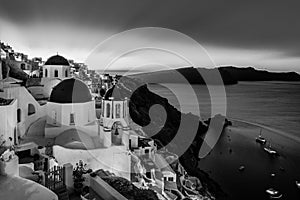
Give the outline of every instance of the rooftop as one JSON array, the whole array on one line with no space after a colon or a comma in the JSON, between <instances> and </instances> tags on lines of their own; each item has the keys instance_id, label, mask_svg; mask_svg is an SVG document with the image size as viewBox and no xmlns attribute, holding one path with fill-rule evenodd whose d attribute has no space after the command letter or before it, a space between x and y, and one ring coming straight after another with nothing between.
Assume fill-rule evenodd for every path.
<instances>
[{"instance_id":1,"label":"rooftop","mask_svg":"<svg viewBox=\"0 0 300 200\"><path fill-rule=\"evenodd\" d=\"M68 60L63 57L59 55L55 55L51 57L46 61L45 65L58 65L69 66L69 64Z\"/></svg>"},{"instance_id":2,"label":"rooftop","mask_svg":"<svg viewBox=\"0 0 300 200\"><path fill-rule=\"evenodd\" d=\"M14 99L5 99L0 97L0 106L5 106L10 104L13 100Z\"/></svg>"},{"instance_id":3,"label":"rooftop","mask_svg":"<svg viewBox=\"0 0 300 200\"><path fill-rule=\"evenodd\" d=\"M52 91L51 94L50 98L50 102L61 103L83 103L91 101L92 99L91 93L85 83L77 79L71 78L72 79L68 79L64 80L55 86Z\"/></svg>"}]
</instances>

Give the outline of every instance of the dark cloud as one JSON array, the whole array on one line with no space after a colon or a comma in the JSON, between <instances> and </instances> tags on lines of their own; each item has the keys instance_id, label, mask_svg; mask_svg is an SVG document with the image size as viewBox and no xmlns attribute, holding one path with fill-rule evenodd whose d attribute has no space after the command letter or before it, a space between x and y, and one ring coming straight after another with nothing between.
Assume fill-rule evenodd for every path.
<instances>
[{"instance_id":1,"label":"dark cloud","mask_svg":"<svg viewBox=\"0 0 300 200\"><path fill-rule=\"evenodd\" d=\"M280 56L293 57L300 57L300 52L299 48L300 42L300 25L299 21L300 15L300 1L264 0L257 0L246 1L234 0L230 1L220 0L183 0L179 1L169 0L160 1L140 0L109 0L105 1L101 0L91 0L87 1L79 0L71 0L63 1L59 0L49 1L29 0L25 1L13 0L0 0L0 19L22 26L34 26L37 32L46 27L52 25L55 29L56 24L71 30L80 29L85 29L93 31L107 31L113 34L122 31L132 28L150 26L155 26L169 28L182 32L190 36L205 45L218 46L225 48L233 48L281 52Z\"/></svg>"}]
</instances>

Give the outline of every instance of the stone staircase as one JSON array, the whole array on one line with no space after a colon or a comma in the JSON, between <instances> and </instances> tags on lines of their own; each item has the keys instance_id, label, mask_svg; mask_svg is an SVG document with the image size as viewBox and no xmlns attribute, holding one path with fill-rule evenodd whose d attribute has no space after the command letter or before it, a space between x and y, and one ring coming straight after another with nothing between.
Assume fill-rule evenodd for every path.
<instances>
[{"instance_id":1,"label":"stone staircase","mask_svg":"<svg viewBox=\"0 0 300 200\"><path fill-rule=\"evenodd\" d=\"M66 186L62 187L58 189L55 190L55 192L57 195L59 200L69 200L69 196Z\"/></svg>"}]
</instances>

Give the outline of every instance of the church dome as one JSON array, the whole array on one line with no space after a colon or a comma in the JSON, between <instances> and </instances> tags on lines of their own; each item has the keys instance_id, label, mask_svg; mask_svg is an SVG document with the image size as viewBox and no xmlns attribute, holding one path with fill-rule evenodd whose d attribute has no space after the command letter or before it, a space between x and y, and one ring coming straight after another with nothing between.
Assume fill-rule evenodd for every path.
<instances>
[{"instance_id":1,"label":"church dome","mask_svg":"<svg viewBox=\"0 0 300 200\"><path fill-rule=\"evenodd\" d=\"M77 79L72 78L70 79L66 79L64 80L54 87L51 93L50 98L50 102L61 103L83 103L88 102L92 100L92 97L90 91L84 82L81 81Z\"/></svg>"},{"instance_id":2,"label":"church dome","mask_svg":"<svg viewBox=\"0 0 300 200\"><path fill-rule=\"evenodd\" d=\"M51 57L46 61L45 65L60 65L69 66L69 63L67 59L59 55L56 55Z\"/></svg>"}]
</instances>

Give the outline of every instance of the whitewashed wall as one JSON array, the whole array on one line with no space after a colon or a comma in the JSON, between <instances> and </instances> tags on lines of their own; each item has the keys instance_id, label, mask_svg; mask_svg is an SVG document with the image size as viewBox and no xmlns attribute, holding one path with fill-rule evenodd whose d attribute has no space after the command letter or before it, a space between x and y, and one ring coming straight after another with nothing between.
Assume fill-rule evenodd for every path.
<instances>
[{"instance_id":1,"label":"whitewashed wall","mask_svg":"<svg viewBox=\"0 0 300 200\"><path fill-rule=\"evenodd\" d=\"M88 164L86 168L90 168L94 170L102 169L107 170L117 175L125 178L130 180L131 157L126 150L126 146L114 146L107 148L95 149L91 150L69 149L59 146L53 146L53 154L60 166L66 163L71 163L74 167L79 160L83 160L83 162Z\"/></svg>"},{"instance_id":2,"label":"whitewashed wall","mask_svg":"<svg viewBox=\"0 0 300 200\"><path fill-rule=\"evenodd\" d=\"M6 141L5 145L8 146L10 145L10 142L8 142L9 137L13 138L14 140L14 130L16 129L17 125L17 103L18 103L17 99L15 99L8 105L4 106L0 106L0 137L2 134L2 138L0 138L1 141L1 139Z\"/></svg>"}]
</instances>

